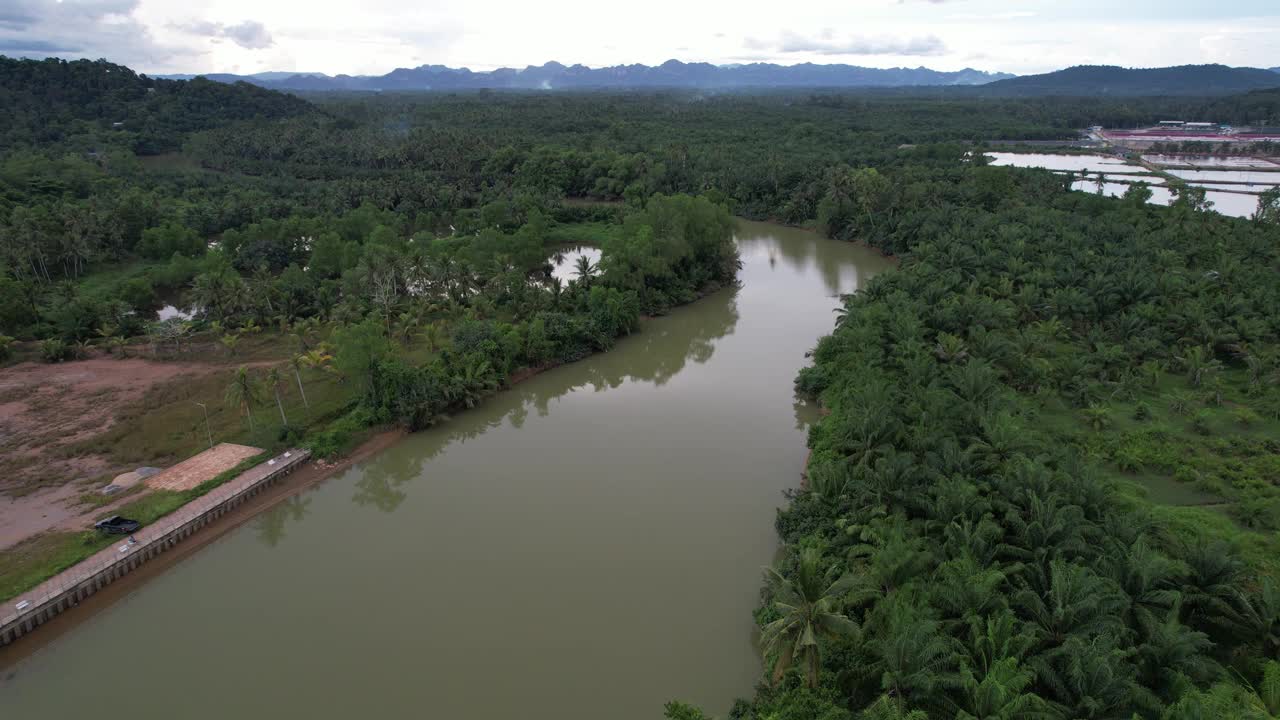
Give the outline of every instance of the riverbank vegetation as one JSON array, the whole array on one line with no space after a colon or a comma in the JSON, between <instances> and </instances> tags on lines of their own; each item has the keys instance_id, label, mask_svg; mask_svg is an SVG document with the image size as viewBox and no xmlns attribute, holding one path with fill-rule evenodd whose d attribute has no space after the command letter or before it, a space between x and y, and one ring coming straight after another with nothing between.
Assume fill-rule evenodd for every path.
<instances>
[{"instance_id":1,"label":"riverbank vegetation","mask_svg":"<svg viewBox=\"0 0 1280 720\"><path fill-rule=\"evenodd\" d=\"M7 479L4 490L22 496L77 480L93 486L132 466L168 464L202 449L212 437L273 449L302 442L323 457L344 452L376 426L395 423L417 430L456 410L471 407L515 378L604 349L637 327L641 314L657 314L735 281L737 263L730 216L722 203L690 195L649 192L627 205L569 205L500 188L476 198L451 200L447 216L376 205L366 196L336 206L311 204L305 171L279 182L204 173L168 163L156 173L105 157L98 142L123 158L148 151L151 126L90 122L65 105L68 98L98 97L99 119L143 102L150 114L156 94L197 92L183 85L158 84L106 63L4 63L6 71L40 69L41 80L12 71L5 81L21 102L48 110L59 121L8 161L0 239L8 268L0 287L8 360L54 363L113 357L181 365L183 379L153 387L85 433L67 432L63 417L55 438L33 421L7 448L25 471ZM6 592L16 592L96 548L74 531L33 538L0 557ZM559 247L586 242L606 249L606 262L582 261L567 274L552 272ZM262 129L301 101L274 99L250 123ZM252 107L259 90L215 86L224 102ZM41 453L97 469L88 477L66 477L77 468L41 463ZM221 112L189 119L188 131L230 122L225 106ZM242 187L253 187L236 217L216 218ZM13 391L21 415L32 409L28 393ZM87 510L109 511L95 494L86 493ZM152 491L136 501L169 507ZM85 79L96 73L112 76L97 85ZM168 319L152 319L166 303Z\"/></svg>"},{"instance_id":2,"label":"riverbank vegetation","mask_svg":"<svg viewBox=\"0 0 1280 720\"><path fill-rule=\"evenodd\" d=\"M791 555L771 576L759 617L774 674L751 708L758 717L1172 718L1269 717L1275 713L1280 587L1276 581L1280 420L1279 227L1197 211L1185 202L1166 208L1061 191L1045 173L979 167L957 161L951 169L903 173L845 170L821 203L821 220L831 236L861 240L902 257L901 267L845 301L834 333L821 341L796 387L831 410L810 432L809 482L777 520Z\"/></svg>"},{"instance_id":3,"label":"riverbank vegetation","mask_svg":"<svg viewBox=\"0 0 1280 720\"><path fill-rule=\"evenodd\" d=\"M843 302L834 333L820 342L796 387L831 412L811 429L808 481L777 518L787 557L769 574L758 614L767 668L756 696L735 706L733 718L1130 718L1263 717L1276 714L1280 612L1275 560L1280 519L1280 289L1275 213L1248 222L1205 212L1190 193L1168 208L1145 205L1140 185L1122 200L1071 192L1049 172L988 167L972 150L988 138L1059 140L1092 123L1121 126L1192 114L1240 124L1277 116L1275 92L1216 99L986 100L821 92L712 96L690 93L503 94L288 97L242 86L166 85L104 63L34 65L0 59L0 84L28 118L4 136L0 164L0 332L8 362L130 355L208 365L182 389L156 388L117 424L68 448L127 464L203 448L200 401L212 407L217 437L259 445L305 442L322 455L341 453L373 425L427 426L525 374L607 348L640 320L735 280L730 213L816 227L836 239L865 242L901 259L901 267ZM584 243L603 249L565 282L547 264L557 248ZM189 309L188 317L154 319L163 305ZM673 702L670 717L698 718L700 710Z\"/></svg>"}]
</instances>

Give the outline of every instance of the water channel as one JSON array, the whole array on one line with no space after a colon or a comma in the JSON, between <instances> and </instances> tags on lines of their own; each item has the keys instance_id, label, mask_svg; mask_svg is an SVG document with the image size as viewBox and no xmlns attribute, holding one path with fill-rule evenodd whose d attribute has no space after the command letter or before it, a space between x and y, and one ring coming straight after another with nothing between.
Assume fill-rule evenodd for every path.
<instances>
[{"instance_id":1,"label":"water channel","mask_svg":"<svg viewBox=\"0 0 1280 720\"><path fill-rule=\"evenodd\" d=\"M831 330L839 294L854 292L889 263L868 249L773 225L743 222L737 235L743 256L742 284L655 319L607 353L541 374L344 472L222 538L10 668L0 680L0 717L72 719L122 710L131 718L368 717L654 719L667 699L689 700L722 717L736 697L749 695L761 671L751 623L763 567L777 552L773 520L784 490L798 485L811 411L794 400L791 381L818 337Z\"/></svg>"}]
</instances>

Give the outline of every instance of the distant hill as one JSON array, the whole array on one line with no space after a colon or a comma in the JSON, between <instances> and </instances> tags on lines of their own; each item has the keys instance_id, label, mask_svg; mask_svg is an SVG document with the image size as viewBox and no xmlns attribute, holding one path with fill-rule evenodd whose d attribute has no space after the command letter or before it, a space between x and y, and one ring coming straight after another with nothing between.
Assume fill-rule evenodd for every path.
<instances>
[{"instance_id":1,"label":"distant hill","mask_svg":"<svg viewBox=\"0 0 1280 720\"><path fill-rule=\"evenodd\" d=\"M1045 74L1020 77L993 82L982 87L981 94L1000 96L1097 96L1102 95L1125 96L1207 95L1232 93L1280 86L1280 73L1254 68L1234 68L1221 65L1189 65L1166 68L1130 69L1113 66L1079 66Z\"/></svg>"},{"instance_id":2,"label":"distant hill","mask_svg":"<svg viewBox=\"0 0 1280 720\"><path fill-rule=\"evenodd\" d=\"M297 76L302 77L316 76L324 78L324 73L317 73L278 71L272 71L241 75L223 73L201 74L175 74L155 75L155 78L173 80L189 80L199 77L226 83L241 81L249 82L255 84L272 82L286 79Z\"/></svg>"},{"instance_id":3,"label":"distant hill","mask_svg":"<svg viewBox=\"0 0 1280 720\"><path fill-rule=\"evenodd\" d=\"M85 143L94 142L93 134L104 141L127 143L138 153L157 153L177 148L186 133L217 127L243 119L288 117L310 112L313 106L295 96L244 83L226 84L200 78L186 81L151 78L105 60L16 59L0 56L0 107L4 107L6 122L0 125L0 148L19 142L50 143L78 136Z\"/></svg>"},{"instance_id":4,"label":"distant hill","mask_svg":"<svg viewBox=\"0 0 1280 720\"><path fill-rule=\"evenodd\" d=\"M948 72L923 68L868 68L848 65L802 64L789 66L761 63L719 66L708 63L686 63L670 60L658 66L635 64L598 68L549 62L543 65L482 71L434 65L398 69L380 76L267 73L245 76L219 74L205 76L212 81L227 82L243 81L275 89L315 91L351 90L372 91L490 89L598 89L677 88L704 89L816 87L887 87L976 85L1013 77L1006 73L991 73L970 69Z\"/></svg>"}]
</instances>

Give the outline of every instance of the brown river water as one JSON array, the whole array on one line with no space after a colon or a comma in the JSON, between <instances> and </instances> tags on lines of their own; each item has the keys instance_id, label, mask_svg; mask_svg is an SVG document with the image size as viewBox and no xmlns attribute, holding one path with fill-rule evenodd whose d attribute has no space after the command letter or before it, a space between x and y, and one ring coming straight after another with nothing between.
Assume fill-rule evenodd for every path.
<instances>
[{"instance_id":1,"label":"brown river water","mask_svg":"<svg viewBox=\"0 0 1280 720\"><path fill-rule=\"evenodd\" d=\"M772 522L785 490L799 485L811 409L796 403L791 382L818 338L831 330L839 294L852 292L891 263L873 251L772 224L741 222L742 284L650 321L610 352L540 374L429 431L420 432L236 529L15 664L0 679L0 718L65 718L117 715L133 718L437 718L656 719L667 699L685 700L722 716L736 698L750 695L762 669L753 641L752 611L758 603L761 571L778 550Z\"/></svg>"}]
</instances>

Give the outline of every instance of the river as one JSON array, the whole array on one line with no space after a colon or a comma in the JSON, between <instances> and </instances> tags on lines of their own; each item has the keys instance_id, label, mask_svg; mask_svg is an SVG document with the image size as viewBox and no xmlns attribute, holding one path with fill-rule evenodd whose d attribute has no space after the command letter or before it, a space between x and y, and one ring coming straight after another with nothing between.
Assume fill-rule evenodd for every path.
<instances>
[{"instance_id":1,"label":"river","mask_svg":"<svg viewBox=\"0 0 1280 720\"><path fill-rule=\"evenodd\" d=\"M839 294L852 292L890 264L873 251L788 228L744 221L738 230L743 283L651 321L611 351L538 375L429 431L416 434L230 533L10 668L0 683L0 715L7 718L65 718L117 714L133 718L307 717L576 718L660 719L664 701L680 698L723 716L735 698L749 695L762 670L751 632L763 567L777 552L773 521L785 489L798 486L811 410L795 402L791 382L818 337L831 330Z\"/></svg>"}]
</instances>

